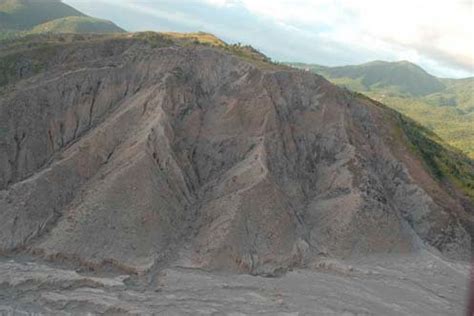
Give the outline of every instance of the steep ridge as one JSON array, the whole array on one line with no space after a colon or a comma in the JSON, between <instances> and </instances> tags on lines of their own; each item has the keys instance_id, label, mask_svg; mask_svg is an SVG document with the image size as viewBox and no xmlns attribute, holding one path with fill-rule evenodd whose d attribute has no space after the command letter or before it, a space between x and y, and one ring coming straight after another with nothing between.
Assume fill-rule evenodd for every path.
<instances>
[{"instance_id":1,"label":"steep ridge","mask_svg":"<svg viewBox=\"0 0 474 316\"><path fill-rule=\"evenodd\" d=\"M367 98L335 86L319 76L272 64L246 55L237 48L217 47L167 35L132 35L84 37L82 42L42 43L52 46L48 60L39 71L12 77L0 97L0 250L5 253L27 252L53 260L70 260L94 268L110 265L134 272L143 272L171 265L274 275L292 266L304 266L321 256L345 258L377 253L408 253L427 248L452 258L466 260L472 255L473 203L451 183L437 180L422 159L411 150L409 140L402 128L399 114Z\"/></svg>"}]
</instances>

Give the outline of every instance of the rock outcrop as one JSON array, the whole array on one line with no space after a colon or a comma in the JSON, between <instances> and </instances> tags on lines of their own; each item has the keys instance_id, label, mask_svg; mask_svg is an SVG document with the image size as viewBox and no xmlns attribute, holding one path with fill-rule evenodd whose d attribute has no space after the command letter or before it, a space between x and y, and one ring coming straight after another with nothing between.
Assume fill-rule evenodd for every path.
<instances>
[{"instance_id":1,"label":"rock outcrop","mask_svg":"<svg viewBox=\"0 0 474 316\"><path fill-rule=\"evenodd\" d=\"M422 160L412 150L398 123L398 114L368 99L333 85L320 76L237 56L222 48L165 40L157 45L128 35L119 37L101 37L53 46L38 72L16 77L0 96L0 250L5 253L24 251L53 260L64 260L98 268L111 265L128 271L141 272L172 265L273 275L290 267L303 266L320 256L343 258L377 253L410 252L428 248L455 259L467 259L472 253L473 206L451 183L442 183L432 176Z\"/></svg>"}]
</instances>

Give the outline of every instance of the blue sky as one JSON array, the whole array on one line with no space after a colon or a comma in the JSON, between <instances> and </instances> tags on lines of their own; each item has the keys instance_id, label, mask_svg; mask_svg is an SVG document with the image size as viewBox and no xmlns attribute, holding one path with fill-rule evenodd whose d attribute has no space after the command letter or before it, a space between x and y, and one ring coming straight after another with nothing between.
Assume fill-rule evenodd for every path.
<instances>
[{"instance_id":1,"label":"blue sky","mask_svg":"<svg viewBox=\"0 0 474 316\"><path fill-rule=\"evenodd\" d=\"M474 75L474 9L472 0L400 0L396 1L368 0L173 0L62 0L90 15L111 20L128 31L141 31L145 30L186 32L203 31L215 34L227 42L239 42L252 45L277 61L297 61L331 66L362 63L374 60L408 60L420 65L432 74L443 77L464 77Z\"/></svg>"}]
</instances>

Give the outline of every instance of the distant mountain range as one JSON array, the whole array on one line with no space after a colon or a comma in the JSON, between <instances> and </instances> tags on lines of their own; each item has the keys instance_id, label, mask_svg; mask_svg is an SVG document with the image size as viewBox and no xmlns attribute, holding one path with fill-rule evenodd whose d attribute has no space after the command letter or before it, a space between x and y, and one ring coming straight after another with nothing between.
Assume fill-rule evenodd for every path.
<instances>
[{"instance_id":1,"label":"distant mountain range","mask_svg":"<svg viewBox=\"0 0 474 316\"><path fill-rule=\"evenodd\" d=\"M0 0L0 38L4 38L31 33L39 33L43 32L58 33L116 33L125 31L112 22L88 16L66 4L58 0Z\"/></svg>"},{"instance_id":2,"label":"distant mountain range","mask_svg":"<svg viewBox=\"0 0 474 316\"><path fill-rule=\"evenodd\" d=\"M320 74L334 83L365 94L379 101L384 103L416 120L433 131L451 145L467 153L470 157L474 159L474 100L473 96L474 86L474 78L454 79L446 79L433 76L417 65L407 61L392 62L380 61L374 61L365 64L334 67L327 67L319 65L298 63L288 63L292 66Z\"/></svg>"}]
</instances>

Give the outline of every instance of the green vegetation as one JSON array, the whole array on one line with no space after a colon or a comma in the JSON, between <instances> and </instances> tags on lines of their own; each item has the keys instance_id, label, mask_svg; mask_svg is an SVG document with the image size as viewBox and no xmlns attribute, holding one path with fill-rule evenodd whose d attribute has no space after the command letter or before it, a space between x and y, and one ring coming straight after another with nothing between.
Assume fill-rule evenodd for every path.
<instances>
[{"instance_id":1,"label":"green vegetation","mask_svg":"<svg viewBox=\"0 0 474 316\"><path fill-rule=\"evenodd\" d=\"M426 95L444 90L444 85L435 77L429 74L420 67L407 61L393 62L375 61L364 64L336 67L327 67L308 65L302 66L312 71L334 80L342 79L350 84L353 83L367 91L371 91L375 90L380 91L397 93L398 95L421 96ZM305 64L299 64L300 67Z\"/></svg>"},{"instance_id":2,"label":"green vegetation","mask_svg":"<svg viewBox=\"0 0 474 316\"><path fill-rule=\"evenodd\" d=\"M457 108L466 113L470 113L474 112L474 78L468 78L464 79L439 79L445 85L446 89L439 93L435 93L426 97L425 99L428 103L439 106L453 106Z\"/></svg>"},{"instance_id":3,"label":"green vegetation","mask_svg":"<svg viewBox=\"0 0 474 316\"><path fill-rule=\"evenodd\" d=\"M86 15L58 0L0 0L0 40L16 38L27 35L31 33L50 32L55 33L105 33L124 32L123 30L111 22L86 16Z\"/></svg>"},{"instance_id":4,"label":"green vegetation","mask_svg":"<svg viewBox=\"0 0 474 316\"><path fill-rule=\"evenodd\" d=\"M0 32L0 41L9 40L13 40L21 37L25 35L25 32L16 31L6 30L5 30Z\"/></svg>"},{"instance_id":5,"label":"green vegetation","mask_svg":"<svg viewBox=\"0 0 474 316\"><path fill-rule=\"evenodd\" d=\"M249 45L243 45L239 43L235 44L228 44L223 41L217 37L211 34L203 32L191 33L162 33L166 36L173 40L179 40L183 41L188 44L198 44L212 46L223 49L235 55L247 60L254 62L259 62L263 64L270 64L271 60L266 56L251 46Z\"/></svg>"},{"instance_id":6,"label":"green vegetation","mask_svg":"<svg viewBox=\"0 0 474 316\"><path fill-rule=\"evenodd\" d=\"M113 23L109 21L95 18L91 17L83 17L71 16L68 17L57 19L35 26L31 31L31 33L43 33L47 32L54 33L117 33L124 31L118 27Z\"/></svg>"},{"instance_id":7,"label":"green vegetation","mask_svg":"<svg viewBox=\"0 0 474 316\"><path fill-rule=\"evenodd\" d=\"M447 179L456 185L472 199L474 200L474 161L448 145L443 143L434 133L412 120L402 114L398 114L399 124L412 145L412 150L419 154L424 161L431 172L438 180L442 181Z\"/></svg>"},{"instance_id":8,"label":"green vegetation","mask_svg":"<svg viewBox=\"0 0 474 316\"><path fill-rule=\"evenodd\" d=\"M54 54L54 52L57 47L56 45L52 45L48 43L45 43L41 45L35 45L32 49L22 50L15 50L9 53L0 55L0 89L6 85L19 79L33 75L39 72L45 68L48 61Z\"/></svg>"},{"instance_id":9,"label":"green vegetation","mask_svg":"<svg viewBox=\"0 0 474 316\"><path fill-rule=\"evenodd\" d=\"M47 32L48 33L28 34L17 37L13 37L0 41L0 95L11 88L10 84L22 79L32 76L46 68L54 59L57 49L71 43L79 45L79 43L90 43L96 41L141 41L148 44L153 48L160 47L168 47L174 45L187 46L198 45L211 46L225 51L262 67L280 67L272 62L265 56L250 46L245 46L238 44L228 44L208 33L158 33L154 32L126 33L100 34L78 34L66 33L58 34Z\"/></svg>"},{"instance_id":10,"label":"green vegetation","mask_svg":"<svg viewBox=\"0 0 474 316\"><path fill-rule=\"evenodd\" d=\"M164 33L157 33L159 34L163 34L164 36L173 40L179 40L213 46L220 47L225 47L227 44L223 41L217 37L212 34L206 33L204 32L188 33L166 32ZM149 32L152 33L154 32Z\"/></svg>"},{"instance_id":11,"label":"green vegetation","mask_svg":"<svg viewBox=\"0 0 474 316\"><path fill-rule=\"evenodd\" d=\"M201 45L210 46L224 50L234 55L251 62L263 67L277 67L277 64L273 63L269 58L251 46L238 44L228 44L217 37L211 34L203 32L189 33L181 33L169 32L165 33L147 32L133 33L133 38L144 40L153 47L161 47L164 45L176 44L185 46L192 45Z\"/></svg>"},{"instance_id":12,"label":"green vegetation","mask_svg":"<svg viewBox=\"0 0 474 316\"><path fill-rule=\"evenodd\" d=\"M269 58L256 49L249 45L242 45L238 42L237 44L227 45L226 49L233 54L247 60L255 62L261 66L266 66L270 65L274 66L278 65Z\"/></svg>"},{"instance_id":13,"label":"green vegetation","mask_svg":"<svg viewBox=\"0 0 474 316\"><path fill-rule=\"evenodd\" d=\"M442 79L432 76L416 65L405 62L388 63L384 62L373 62L357 66L325 67L317 65L295 64L289 64L295 67L305 69L323 75L334 83L364 94L391 107L411 118L438 135L448 144L462 151L470 157L474 159L474 78L458 79Z\"/></svg>"},{"instance_id":14,"label":"green vegetation","mask_svg":"<svg viewBox=\"0 0 474 316\"><path fill-rule=\"evenodd\" d=\"M474 160L465 155L463 152L449 145L433 132L407 116L393 109L382 103L373 100L363 94L357 92L353 92L355 97L365 102L368 102L384 109L384 124L391 122L389 130L386 135L389 143L396 148L402 144L407 145L407 149L420 158L423 162L429 172L441 183L451 183L460 190L470 199L474 202Z\"/></svg>"},{"instance_id":15,"label":"green vegetation","mask_svg":"<svg viewBox=\"0 0 474 316\"><path fill-rule=\"evenodd\" d=\"M41 1L33 0L2 0L0 3L0 13L3 13L4 27L13 30L26 30L34 27L35 26L52 20L69 16L85 16L84 14L73 8L57 0L45 0Z\"/></svg>"},{"instance_id":16,"label":"green vegetation","mask_svg":"<svg viewBox=\"0 0 474 316\"><path fill-rule=\"evenodd\" d=\"M164 35L165 34L148 31L149 32L143 32L131 34L132 38L143 41L150 45L153 48L167 46L171 45L174 42L169 38Z\"/></svg>"},{"instance_id":17,"label":"green vegetation","mask_svg":"<svg viewBox=\"0 0 474 316\"><path fill-rule=\"evenodd\" d=\"M375 93L367 93L368 96L385 104L415 120L428 129L434 132L450 145L462 151L472 158L474 158L474 112L465 112L455 106L441 106L432 104L426 99L431 96L420 98L398 97L382 95Z\"/></svg>"},{"instance_id":18,"label":"green vegetation","mask_svg":"<svg viewBox=\"0 0 474 316\"><path fill-rule=\"evenodd\" d=\"M57 50L65 45L73 43L78 44L82 42L89 42L103 39L107 37L111 38L115 35L97 34L63 34L44 33L40 34L28 34L18 37L14 37L0 41L0 96L6 90L11 89L7 85L15 82L21 79L29 77L47 68L48 64L52 62L57 54Z\"/></svg>"}]
</instances>

